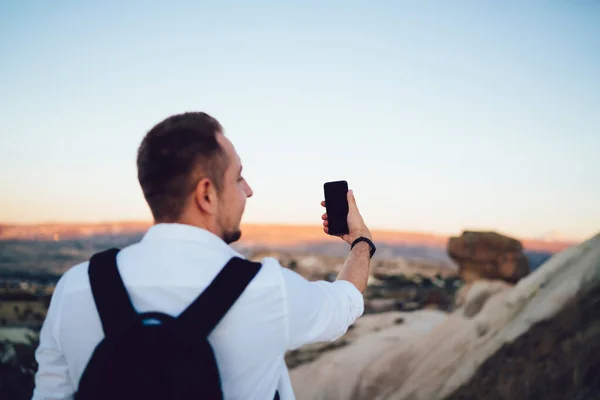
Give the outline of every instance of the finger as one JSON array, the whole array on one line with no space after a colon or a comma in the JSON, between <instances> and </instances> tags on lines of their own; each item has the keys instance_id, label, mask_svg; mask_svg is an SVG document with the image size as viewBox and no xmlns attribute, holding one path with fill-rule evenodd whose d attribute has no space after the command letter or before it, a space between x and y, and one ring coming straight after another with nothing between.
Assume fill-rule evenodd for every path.
<instances>
[{"instance_id":1,"label":"finger","mask_svg":"<svg viewBox=\"0 0 600 400\"><path fill-rule=\"evenodd\" d=\"M329 233L329 228L327 227L323 227L323 231L327 234Z\"/></svg>"},{"instance_id":2,"label":"finger","mask_svg":"<svg viewBox=\"0 0 600 400\"><path fill-rule=\"evenodd\" d=\"M328 226L328 221L326 220L324 221L323 222L323 226L326 227Z\"/></svg>"},{"instance_id":3,"label":"finger","mask_svg":"<svg viewBox=\"0 0 600 400\"><path fill-rule=\"evenodd\" d=\"M321 218L324 220L327 220L327 215L328 214L324 213Z\"/></svg>"},{"instance_id":4,"label":"finger","mask_svg":"<svg viewBox=\"0 0 600 400\"><path fill-rule=\"evenodd\" d=\"M355 198L353 192L353 190L349 190L347 193L347 197L349 209L352 209L356 211L358 210Z\"/></svg>"},{"instance_id":5,"label":"finger","mask_svg":"<svg viewBox=\"0 0 600 400\"><path fill-rule=\"evenodd\" d=\"M320 205L321 203L321 206L325 207L326 205L324 200L322 201L321 201Z\"/></svg>"}]
</instances>

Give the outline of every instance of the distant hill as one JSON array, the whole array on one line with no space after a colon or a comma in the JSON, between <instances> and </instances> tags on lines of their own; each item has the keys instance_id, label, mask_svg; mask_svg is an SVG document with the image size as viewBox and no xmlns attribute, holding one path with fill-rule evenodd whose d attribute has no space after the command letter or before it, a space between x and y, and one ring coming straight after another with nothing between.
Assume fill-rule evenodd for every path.
<instances>
[{"instance_id":1,"label":"distant hill","mask_svg":"<svg viewBox=\"0 0 600 400\"><path fill-rule=\"evenodd\" d=\"M90 223L83 224L65 223L48 224L20 225L0 224L0 240L30 240L59 241L67 239L77 239L102 235L129 235L142 234L151 226L150 222L138 221L120 222ZM244 224L243 229L242 243L256 245L285 246L319 242L339 241L339 239L330 237L324 234L319 226L313 225L298 225ZM449 236L426 233L385 230L374 230L373 234L377 241L388 245L423 246L445 248ZM556 253L576 243L566 241L519 238L527 251Z\"/></svg>"},{"instance_id":2,"label":"distant hill","mask_svg":"<svg viewBox=\"0 0 600 400\"><path fill-rule=\"evenodd\" d=\"M132 234L144 232L151 226L150 222L134 221L132 222L116 222L94 223L57 223L35 224L0 224L0 240L34 240L57 241L67 239L75 239L101 235L107 235Z\"/></svg>"},{"instance_id":3,"label":"distant hill","mask_svg":"<svg viewBox=\"0 0 600 400\"><path fill-rule=\"evenodd\" d=\"M67 269L76 264L86 260L97 251L112 247L122 248L140 240L151 224L142 222L124 222L120 223L76 224L8 225L0 225L0 277L35 278L39 280L54 280ZM319 226L293 225L271 225L245 224L243 228L243 236L241 241L232 245L240 252L247 255L264 250L284 252L292 254L310 254L328 256L346 256L349 246L337 238L325 235ZM456 266L446 253L447 236L424 233L374 230L373 234L378 245L377 259L388 259L400 257L407 259L432 261L437 265L454 269ZM569 242L550 242L530 240L523 240L532 270L536 268L554 253L570 246Z\"/></svg>"}]
</instances>

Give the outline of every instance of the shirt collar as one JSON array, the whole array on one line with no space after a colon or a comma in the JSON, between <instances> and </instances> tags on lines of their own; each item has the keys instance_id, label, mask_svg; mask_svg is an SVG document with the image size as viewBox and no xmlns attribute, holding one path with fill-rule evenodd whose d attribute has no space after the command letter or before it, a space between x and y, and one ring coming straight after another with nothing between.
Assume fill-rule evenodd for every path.
<instances>
[{"instance_id":1,"label":"shirt collar","mask_svg":"<svg viewBox=\"0 0 600 400\"><path fill-rule=\"evenodd\" d=\"M205 229L191 225L176 223L159 223L150 227L143 237L141 241L170 240L181 240L195 242L199 244L204 245L216 250L226 251L233 256L243 257L219 237L213 233Z\"/></svg>"}]
</instances>

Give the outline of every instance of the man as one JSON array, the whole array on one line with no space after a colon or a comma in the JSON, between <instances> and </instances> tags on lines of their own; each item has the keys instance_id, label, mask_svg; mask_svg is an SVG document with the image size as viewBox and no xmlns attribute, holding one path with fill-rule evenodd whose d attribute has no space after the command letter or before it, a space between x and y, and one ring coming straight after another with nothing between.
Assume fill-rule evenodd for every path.
<instances>
[{"instance_id":1,"label":"man","mask_svg":"<svg viewBox=\"0 0 600 400\"><path fill-rule=\"evenodd\" d=\"M227 245L241 238L240 224L246 201L254 193L243 177L240 158L218 122L206 113L195 112L172 116L161 122L148 132L139 147L137 161L139 181L155 222L140 242L122 249L117 256L118 269L137 313L156 311L177 316L204 290L232 257L243 257ZM363 311L363 293L369 276L371 244L362 240L354 246L335 282L310 282L291 270L284 268L273 258L263 258L260 271L208 338L214 349L225 399L271 399L277 389L281 399L294 399L284 358L285 352L313 342L333 340L341 336ZM104 336L88 278L88 261L69 269L58 282L41 333L36 356L39 365L33 399L69 399L77 391L78 383L94 349ZM360 237L370 239L371 235L358 210L352 192L348 191L348 233L341 238L350 244ZM328 232L327 214L323 214L323 231Z\"/></svg>"}]
</instances>

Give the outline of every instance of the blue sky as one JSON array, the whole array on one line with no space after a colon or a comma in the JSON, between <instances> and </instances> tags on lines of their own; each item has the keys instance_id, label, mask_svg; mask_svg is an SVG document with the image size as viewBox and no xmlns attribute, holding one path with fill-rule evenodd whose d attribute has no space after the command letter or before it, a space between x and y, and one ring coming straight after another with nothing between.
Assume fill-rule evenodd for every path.
<instances>
[{"instance_id":1,"label":"blue sky","mask_svg":"<svg viewBox=\"0 0 600 400\"><path fill-rule=\"evenodd\" d=\"M280 2L64 2L1 2L0 9L0 222L131 220L151 218L136 180L135 153L144 133L167 115L192 110L206 111L220 120L243 160L245 175L255 192L247 207L245 222L320 223L323 181L348 179L368 224L372 227L457 234L464 229L492 229L521 237L562 236L578 239L600 232L600 1L472 1Z\"/></svg>"}]
</instances>

